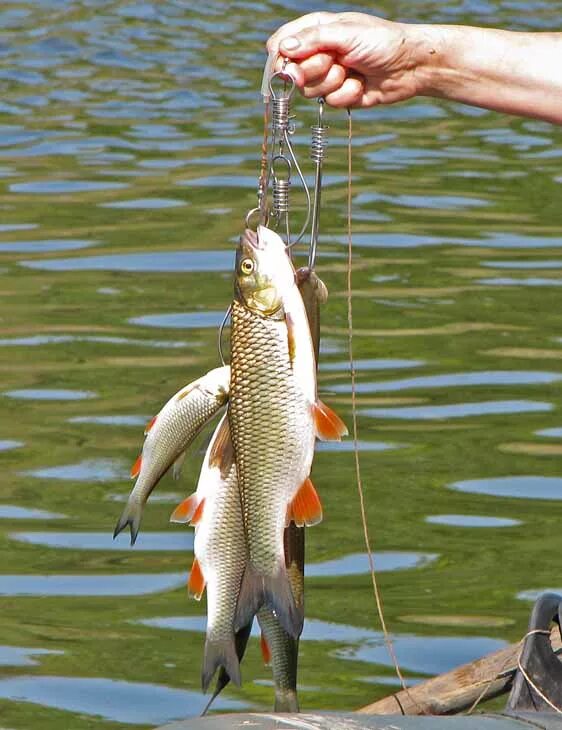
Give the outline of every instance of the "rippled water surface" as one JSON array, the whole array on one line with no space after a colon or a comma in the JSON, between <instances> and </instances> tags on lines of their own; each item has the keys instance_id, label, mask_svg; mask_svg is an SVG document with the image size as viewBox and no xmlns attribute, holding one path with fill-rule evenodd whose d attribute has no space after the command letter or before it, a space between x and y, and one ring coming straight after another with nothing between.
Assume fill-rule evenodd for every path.
<instances>
[{"instance_id":1,"label":"rippled water surface","mask_svg":"<svg viewBox=\"0 0 562 730\"><path fill-rule=\"evenodd\" d=\"M199 713L204 702L199 690L204 605L187 600L184 580L192 558L192 533L167 522L173 506L195 487L201 456L199 445L185 464L181 482L165 476L146 509L138 545L110 538L130 485L128 470L142 444L143 425L175 391L217 364L216 331L230 300L234 244L255 198L263 116L258 93L268 32L303 9L302 3L103 0L12 0L0 6L0 257L1 460L0 716L5 727L44 730L140 727ZM354 347L357 363L360 453L368 516L387 618L405 674L416 680L481 655L524 635L531 598L558 581L562 511L561 421L562 131L554 126L426 99L354 114L353 190L355 260ZM300 668L303 709L351 709L386 695L394 679L375 613L357 498L350 442L320 447L312 474L324 504L325 522L307 532L307 617ZM328 109L330 133L318 268L331 293L324 312L320 392L350 423L349 365L346 359L346 117ZM486 24L526 30L562 29L560 3L381 0L380 13L411 21ZM250 639L241 690L229 687L217 709L272 708L271 672L261 662L257 638ZM315 104L298 100L295 141L308 178L312 172L306 147ZM294 189L295 222L302 221L302 193ZM353 7L328 0L321 9L340 10ZM355 0L353 10L374 6Z\"/></svg>"}]
</instances>

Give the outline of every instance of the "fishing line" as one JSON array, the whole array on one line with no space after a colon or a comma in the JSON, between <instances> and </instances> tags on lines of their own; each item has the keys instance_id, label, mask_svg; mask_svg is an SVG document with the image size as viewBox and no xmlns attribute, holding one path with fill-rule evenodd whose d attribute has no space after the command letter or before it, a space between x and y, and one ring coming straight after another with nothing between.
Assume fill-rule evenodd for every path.
<instances>
[{"instance_id":1,"label":"fishing line","mask_svg":"<svg viewBox=\"0 0 562 730\"><path fill-rule=\"evenodd\" d=\"M347 305L349 361L351 378L351 394L352 436L353 440L356 478L365 545L366 545L372 584L378 614L383 633L386 646L390 655L398 678L403 689L413 702L417 705L410 695L398 663L393 644L386 626L383 609L382 600L377 581L367 521L361 471L358 442L356 384L356 375L353 356L352 258L352 120L351 109L348 107L348 143L347 147L348 165L347 218L348 257L347 262ZM395 695L403 715L404 709Z\"/></svg>"}]
</instances>

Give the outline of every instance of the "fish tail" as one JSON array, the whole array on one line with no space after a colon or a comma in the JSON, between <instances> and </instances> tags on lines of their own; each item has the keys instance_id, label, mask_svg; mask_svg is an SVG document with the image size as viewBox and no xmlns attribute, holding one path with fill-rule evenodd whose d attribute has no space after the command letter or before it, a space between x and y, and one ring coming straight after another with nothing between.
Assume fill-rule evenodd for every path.
<instances>
[{"instance_id":1,"label":"fish tail","mask_svg":"<svg viewBox=\"0 0 562 730\"><path fill-rule=\"evenodd\" d=\"M216 671L219 667L223 667L231 681L240 686L241 682L240 665L236 650L234 638L216 641L206 640L202 676L202 688L205 693Z\"/></svg>"},{"instance_id":2,"label":"fish tail","mask_svg":"<svg viewBox=\"0 0 562 730\"><path fill-rule=\"evenodd\" d=\"M241 662L245 652L250 635L252 626L252 622L235 633L235 642L236 652L239 662ZM230 676L223 665L220 669L214 692L202 713L201 712L201 717L206 715L215 699L230 682Z\"/></svg>"},{"instance_id":3,"label":"fish tail","mask_svg":"<svg viewBox=\"0 0 562 730\"><path fill-rule=\"evenodd\" d=\"M242 580L235 619L235 627L245 626L249 623L262 605L268 605L274 612L283 628L294 638L298 638L301 634L304 620L303 608L296 605L285 566L281 564L274 575L264 575L257 572L249 562Z\"/></svg>"},{"instance_id":4,"label":"fish tail","mask_svg":"<svg viewBox=\"0 0 562 730\"><path fill-rule=\"evenodd\" d=\"M300 712L296 690L290 689L276 689L275 693L274 712L296 713Z\"/></svg>"},{"instance_id":5,"label":"fish tail","mask_svg":"<svg viewBox=\"0 0 562 730\"><path fill-rule=\"evenodd\" d=\"M142 505L140 502L129 500L126 505L116 525L113 535L114 540L128 524L129 525L131 538L131 545L134 545L139 531L142 514Z\"/></svg>"}]
</instances>

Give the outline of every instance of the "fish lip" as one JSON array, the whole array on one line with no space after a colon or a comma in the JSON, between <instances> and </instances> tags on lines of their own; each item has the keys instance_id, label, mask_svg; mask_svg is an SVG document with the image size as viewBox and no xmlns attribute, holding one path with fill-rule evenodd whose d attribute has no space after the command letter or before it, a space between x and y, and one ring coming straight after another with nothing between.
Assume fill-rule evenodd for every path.
<instances>
[{"instance_id":1,"label":"fish lip","mask_svg":"<svg viewBox=\"0 0 562 730\"><path fill-rule=\"evenodd\" d=\"M261 243L259 239L259 233L248 228L246 228L240 240L241 245L247 245L251 248L255 250L263 250L265 247Z\"/></svg>"}]
</instances>

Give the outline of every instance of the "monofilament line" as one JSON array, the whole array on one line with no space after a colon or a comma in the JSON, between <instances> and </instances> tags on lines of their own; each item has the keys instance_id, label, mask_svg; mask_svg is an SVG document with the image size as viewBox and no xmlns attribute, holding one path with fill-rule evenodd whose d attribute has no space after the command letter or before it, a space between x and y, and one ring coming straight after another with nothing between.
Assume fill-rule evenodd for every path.
<instances>
[{"instance_id":1,"label":"monofilament line","mask_svg":"<svg viewBox=\"0 0 562 730\"><path fill-rule=\"evenodd\" d=\"M408 692L405 681L402 675L384 617L382 601L377 581L367 521L359 455L358 440L356 382L356 375L353 356L353 324L352 287L352 129L351 109L348 109L348 180L347 203L347 230L348 248L347 271L347 305L349 361L351 380L351 397L352 431L356 477L362 524L370 571L376 605L386 645L394 665L395 670L404 691ZM404 715L402 706L398 703Z\"/></svg>"}]
</instances>

